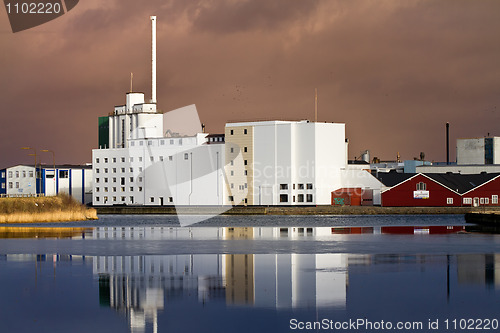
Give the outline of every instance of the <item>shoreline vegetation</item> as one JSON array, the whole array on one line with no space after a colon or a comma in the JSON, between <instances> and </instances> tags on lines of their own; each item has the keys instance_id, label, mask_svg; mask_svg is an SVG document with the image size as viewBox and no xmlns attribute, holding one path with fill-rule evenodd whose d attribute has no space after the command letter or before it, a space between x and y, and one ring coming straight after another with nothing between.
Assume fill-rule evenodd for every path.
<instances>
[{"instance_id":1,"label":"shoreline vegetation","mask_svg":"<svg viewBox=\"0 0 500 333\"><path fill-rule=\"evenodd\" d=\"M160 214L173 215L177 214L188 215L419 215L452 214L485 213L485 207L391 207L369 206L337 206L324 205L320 206L237 206L230 208L223 209L219 206L166 206L162 207L154 206L94 206L98 214L128 214L132 215L151 214ZM500 213L500 208L488 207L487 210L491 212Z\"/></svg>"},{"instance_id":2,"label":"shoreline vegetation","mask_svg":"<svg viewBox=\"0 0 500 333\"><path fill-rule=\"evenodd\" d=\"M0 223L35 223L58 222L63 222L87 220L93 220L98 219L97 212L94 208L89 208L83 205L67 194L60 194L56 196L44 197L1 198L0 199Z\"/></svg>"}]
</instances>

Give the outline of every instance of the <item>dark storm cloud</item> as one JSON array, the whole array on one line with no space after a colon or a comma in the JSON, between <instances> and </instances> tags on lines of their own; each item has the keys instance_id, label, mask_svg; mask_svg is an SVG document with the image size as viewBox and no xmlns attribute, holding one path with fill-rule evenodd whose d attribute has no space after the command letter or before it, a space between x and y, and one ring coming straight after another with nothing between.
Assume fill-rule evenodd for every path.
<instances>
[{"instance_id":1,"label":"dark storm cloud","mask_svg":"<svg viewBox=\"0 0 500 333\"><path fill-rule=\"evenodd\" d=\"M232 0L208 1L203 0L190 8L189 12L194 28L202 31L206 31L223 34L256 29L261 30L275 29L278 27L298 21L310 15L317 7L318 1L314 0L275 0L271 1L263 0L244 0L236 1Z\"/></svg>"},{"instance_id":2,"label":"dark storm cloud","mask_svg":"<svg viewBox=\"0 0 500 333\"><path fill-rule=\"evenodd\" d=\"M69 13L45 25L16 34L11 33L5 13L0 15L0 84L2 91L0 146L0 166L32 161L19 147L27 144L55 150L59 162L79 163L90 161L90 153L97 143L97 117L105 115L124 101L124 94L129 88L130 71L134 73L134 90L150 95L150 15L158 16L158 106L165 111L196 103L201 120L210 132L222 132L226 121L273 119L312 119L314 115L314 89L319 88L319 120L345 122L350 143L350 158L356 156L366 148L380 158L395 159L397 152L409 160L424 150L429 159L444 160L444 123L451 122L452 143L456 137L499 135L500 105L500 1L472 1L366 0L338 1L332 0L222 1L143 1L121 0L109 1L83 0Z\"/></svg>"}]
</instances>

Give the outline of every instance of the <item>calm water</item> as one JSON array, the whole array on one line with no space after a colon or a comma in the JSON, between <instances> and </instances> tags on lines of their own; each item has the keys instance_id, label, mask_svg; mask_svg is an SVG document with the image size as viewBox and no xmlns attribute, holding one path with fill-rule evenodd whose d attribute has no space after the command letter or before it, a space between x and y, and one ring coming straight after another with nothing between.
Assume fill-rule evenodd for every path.
<instances>
[{"instance_id":1,"label":"calm water","mask_svg":"<svg viewBox=\"0 0 500 333\"><path fill-rule=\"evenodd\" d=\"M500 235L486 233L466 225L462 216L395 216L217 217L187 228L180 227L175 218L162 216L102 216L100 221L46 225L0 226L0 332L292 332L296 331L395 332L434 332L478 330L497 332L500 327Z\"/></svg>"}]
</instances>

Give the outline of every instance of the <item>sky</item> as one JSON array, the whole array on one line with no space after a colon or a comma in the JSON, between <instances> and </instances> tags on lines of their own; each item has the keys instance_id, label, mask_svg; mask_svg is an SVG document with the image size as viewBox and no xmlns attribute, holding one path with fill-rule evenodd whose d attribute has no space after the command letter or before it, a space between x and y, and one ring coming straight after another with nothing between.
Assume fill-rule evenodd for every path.
<instances>
[{"instance_id":1,"label":"sky","mask_svg":"<svg viewBox=\"0 0 500 333\"><path fill-rule=\"evenodd\" d=\"M5 6L0 10L0 168L22 163L33 164L33 159L23 147L35 147L42 163L52 164L52 155L39 150L54 150L57 164L77 164L91 162L91 150L97 147L98 117L112 112L115 105L125 104L125 93L129 91L132 71L134 91L144 91L147 101L151 95L151 15L157 15L157 107L165 112L195 103L208 133L223 133L225 122L271 120L314 120L315 88L318 92L318 121L346 123L350 160L359 157L364 150L383 160L395 160L398 152L402 159L412 159L424 151L426 161L446 161L445 123L450 122L451 160L455 159L456 139L500 135L500 1L494 0L232 0L81 0L76 7L62 16L42 25L12 34Z\"/></svg>"}]
</instances>

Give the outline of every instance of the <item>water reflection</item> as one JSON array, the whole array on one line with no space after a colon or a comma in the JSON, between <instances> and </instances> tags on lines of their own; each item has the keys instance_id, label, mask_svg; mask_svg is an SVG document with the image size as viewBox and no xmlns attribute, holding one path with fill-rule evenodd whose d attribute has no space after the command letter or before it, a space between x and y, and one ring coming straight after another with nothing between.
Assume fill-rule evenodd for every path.
<instances>
[{"instance_id":1,"label":"water reflection","mask_svg":"<svg viewBox=\"0 0 500 333\"><path fill-rule=\"evenodd\" d=\"M288 238L294 240L306 237L312 239L322 239L329 236L352 234L405 234L410 235L437 234L441 235L448 234L464 233L467 232L466 226L390 226L386 227L189 227L185 228L173 227L97 227L93 229L92 237L95 239L126 239L169 240L174 239L178 240L189 239L195 239L202 240L206 239L225 240L246 240L267 239Z\"/></svg>"},{"instance_id":2,"label":"water reflection","mask_svg":"<svg viewBox=\"0 0 500 333\"><path fill-rule=\"evenodd\" d=\"M0 227L0 239L13 238L70 238L74 239L83 238L87 235L87 236L92 234L93 228L79 228L57 227Z\"/></svg>"}]
</instances>

